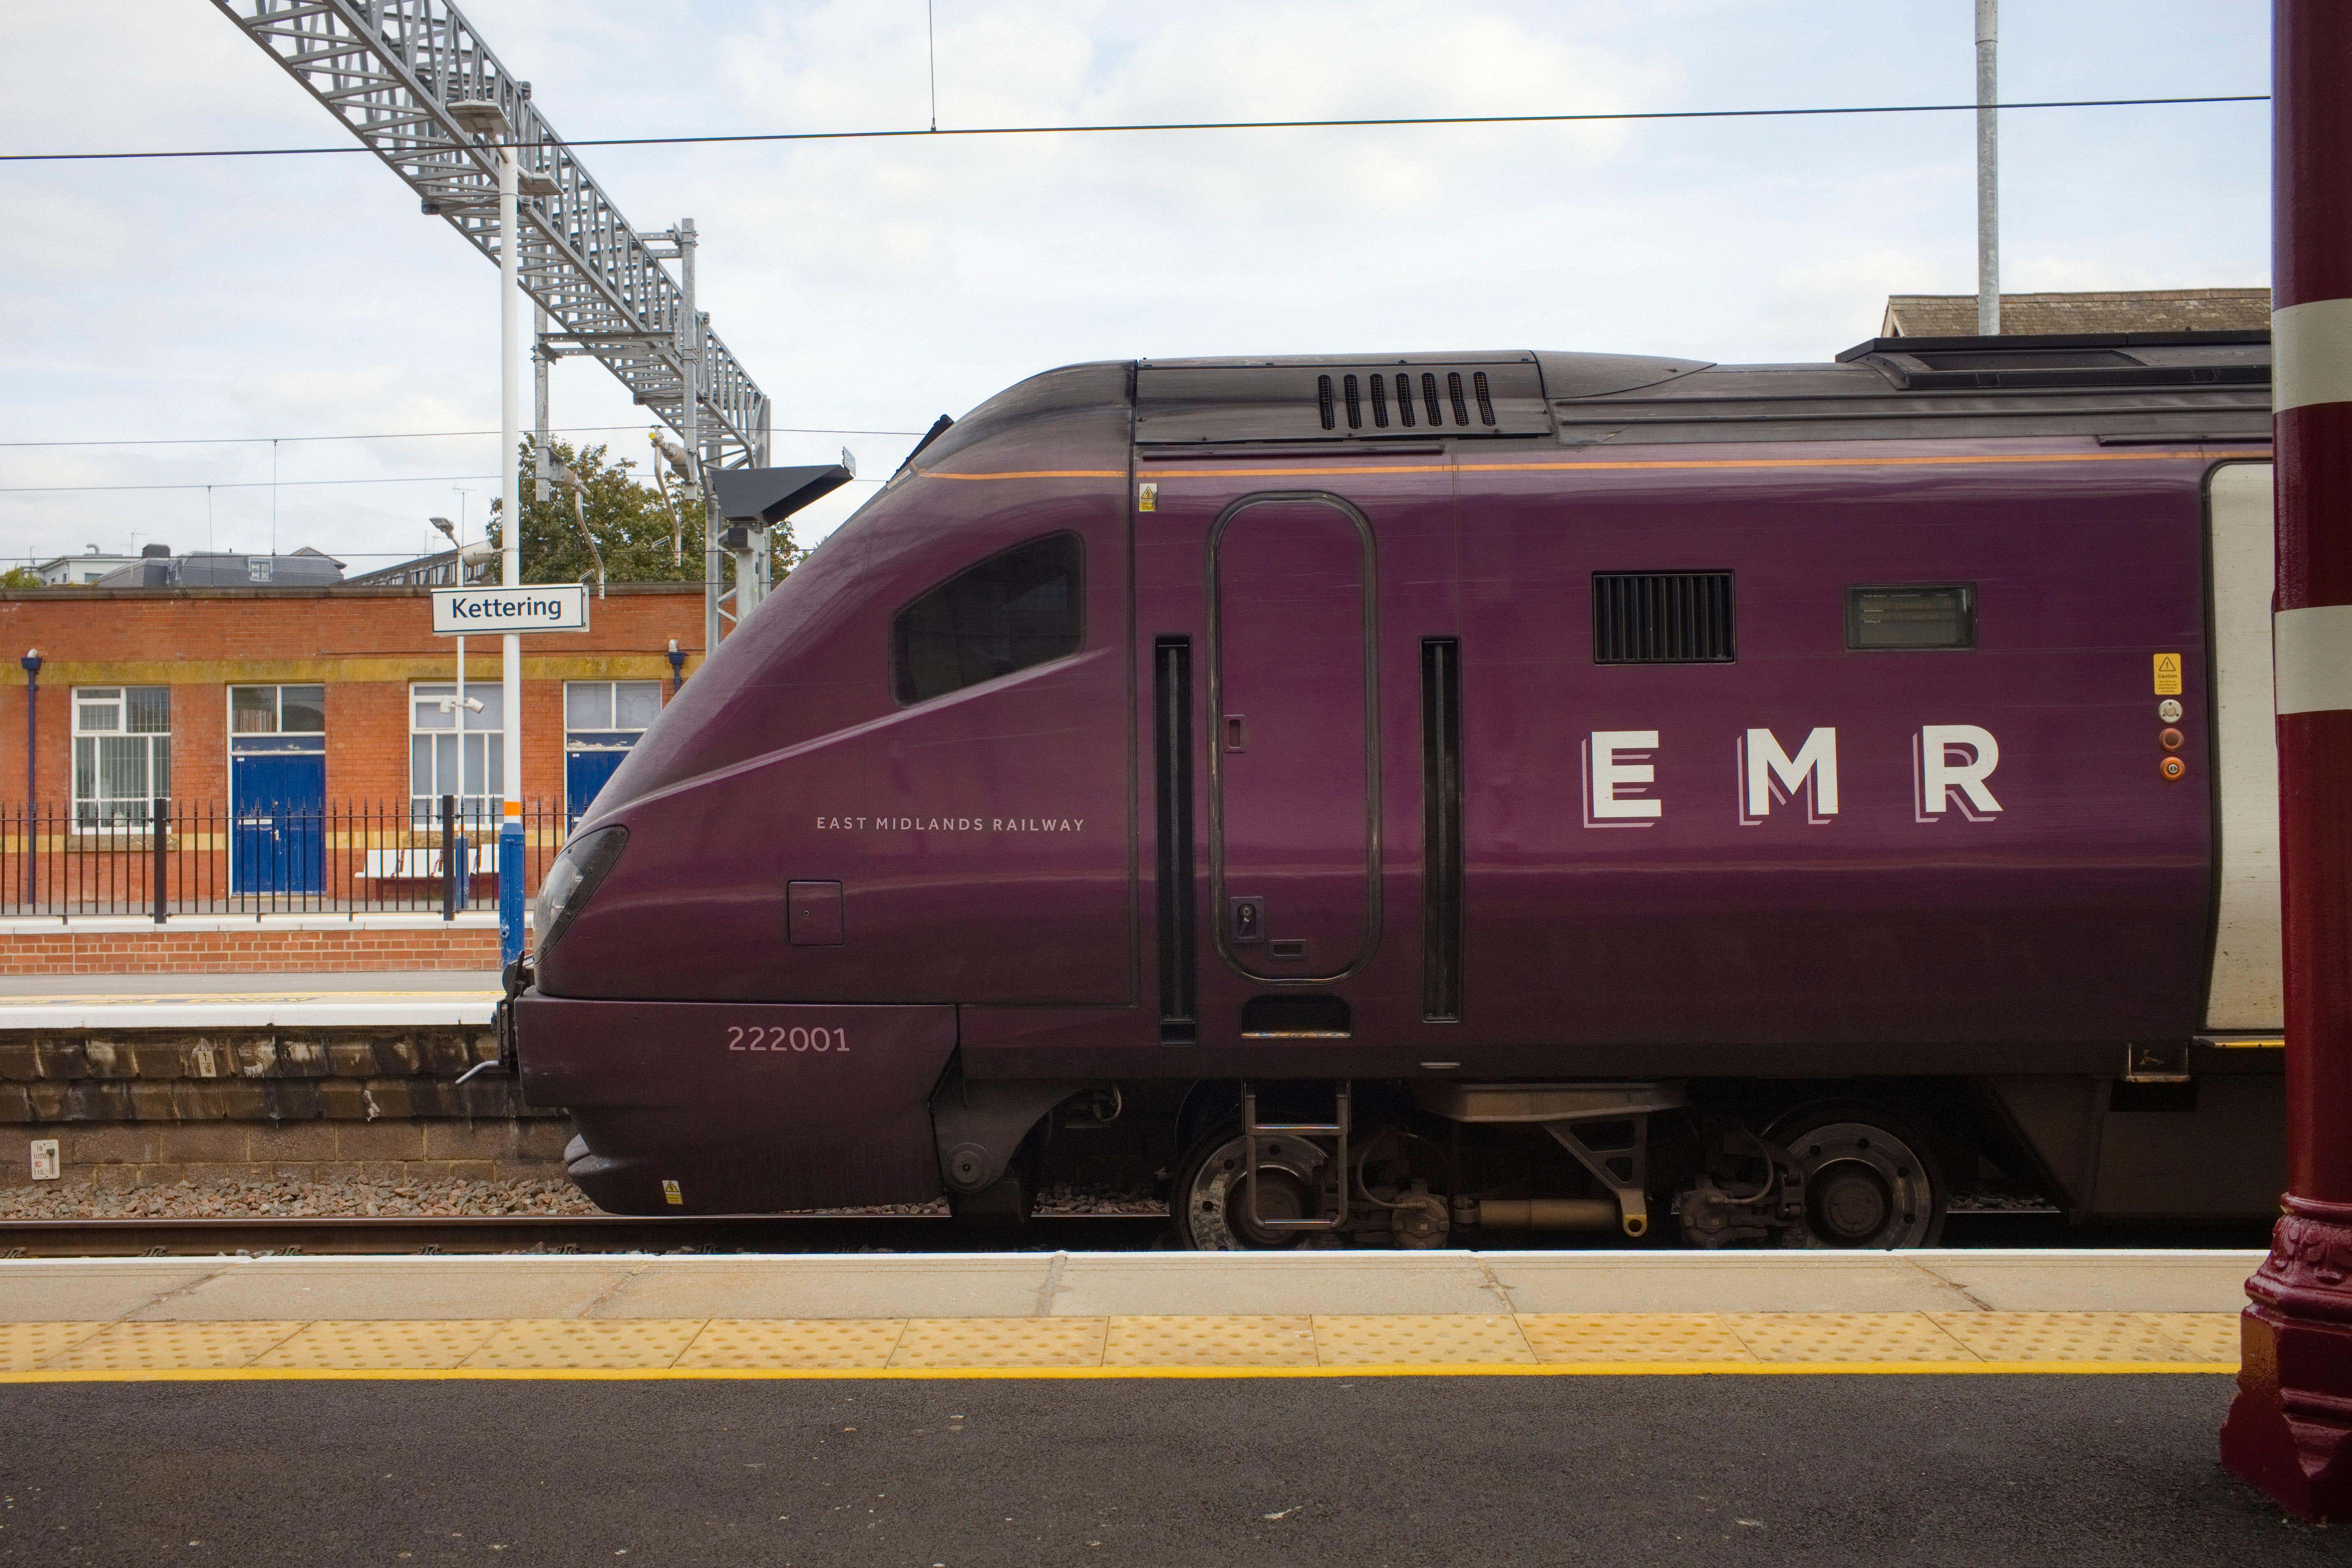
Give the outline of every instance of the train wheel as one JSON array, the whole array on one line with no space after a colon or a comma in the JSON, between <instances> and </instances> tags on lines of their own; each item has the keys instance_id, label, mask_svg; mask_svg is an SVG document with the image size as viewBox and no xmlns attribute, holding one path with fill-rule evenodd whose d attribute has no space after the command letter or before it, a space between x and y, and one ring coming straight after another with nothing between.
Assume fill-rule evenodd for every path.
<instances>
[{"instance_id":1,"label":"train wheel","mask_svg":"<svg viewBox=\"0 0 2352 1568\"><path fill-rule=\"evenodd\" d=\"M1265 1230L1253 1223L1251 1184L1246 1177L1246 1152L1238 1118L1219 1124L1196 1142L1176 1172L1171 1204L1179 1246L1194 1250L1280 1249L1298 1247L1308 1237L1326 1233ZM1262 1142L1255 1215L1269 1221L1312 1217L1318 1213L1321 1152L1299 1139L1267 1138Z\"/></svg>"},{"instance_id":2,"label":"train wheel","mask_svg":"<svg viewBox=\"0 0 2352 1568\"><path fill-rule=\"evenodd\" d=\"M1944 1177L1926 1141L1879 1107L1846 1104L1808 1108L1773 1126L1766 1136L1790 1152L1805 1176L1806 1246L1832 1248L1887 1248L1929 1247L1941 1240L1948 1193Z\"/></svg>"}]
</instances>

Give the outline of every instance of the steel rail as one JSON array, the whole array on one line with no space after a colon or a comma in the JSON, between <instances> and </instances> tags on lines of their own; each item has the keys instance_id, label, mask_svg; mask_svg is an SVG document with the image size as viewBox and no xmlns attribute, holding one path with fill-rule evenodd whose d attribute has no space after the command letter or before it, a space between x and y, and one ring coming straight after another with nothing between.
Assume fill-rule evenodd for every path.
<instances>
[{"instance_id":1,"label":"steel rail","mask_svg":"<svg viewBox=\"0 0 2352 1568\"><path fill-rule=\"evenodd\" d=\"M877 1249L911 1252L1149 1249L1170 1226L1165 1215L1039 1215L1019 1225L961 1222L941 1215L814 1215L651 1217L600 1215L377 1216L38 1219L0 1219L0 1259L22 1258L554 1252L589 1254L631 1252L836 1253Z\"/></svg>"}]
</instances>

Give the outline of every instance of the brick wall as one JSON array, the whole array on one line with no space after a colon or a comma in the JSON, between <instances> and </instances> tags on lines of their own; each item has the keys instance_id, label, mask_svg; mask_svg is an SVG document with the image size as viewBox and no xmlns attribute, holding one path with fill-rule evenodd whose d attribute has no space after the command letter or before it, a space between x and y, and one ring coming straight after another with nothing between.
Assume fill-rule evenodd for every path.
<instances>
[{"instance_id":1,"label":"brick wall","mask_svg":"<svg viewBox=\"0 0 2352 1568\"><path fill-rule=\"evenodd\" d=\"M0 648L41 651L36 797L62 804L72 796L70 689L79 686L163 685L172 688L173 795L180 800L227 799L226 687L236 684L327 684L327 788L330 800L404 798L409 788L408 685L455 678L455 640L432 635L429 593L422 588L361 588L212 590L61 588L0 592ZM562 795L562 684L569 679L661 679L667 693L669 642L686 651L689 675L703 654L700 584L614 584L607 597L591 602L589 630L523 637L524 796L554 800ZM21 671L0 668L0 801L21 798L25 775L26 689ZM497 683L502 672L497 637L467 639L467 682Z\"/></svg>"},{"instance_id":2,"label":"brick wall","mask_svg":"<svg viewBox=\"0 0 2352 1568\"><path fill-rule=\"evenodd\" d=\"M499 932L481 926L321 930L254 926L223 930L187 929L169 924L145 931L18 931L0 937L0 974L89 974L381 971L488 971L499 968Z\"/></svg>"}]
</instances>

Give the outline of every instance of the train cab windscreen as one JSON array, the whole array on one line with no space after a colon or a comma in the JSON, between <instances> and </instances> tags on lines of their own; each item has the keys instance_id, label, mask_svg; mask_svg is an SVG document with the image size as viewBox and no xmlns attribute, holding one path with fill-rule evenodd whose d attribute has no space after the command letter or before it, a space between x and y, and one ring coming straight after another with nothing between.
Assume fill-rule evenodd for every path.
<instances>
[{"instance_id":1,"label":"train cab windscreen","mask_svg":"<svg viewBox=\"0 0 2352 1568\"><path fill-rule=\"evenodd\" d=\"M893 623L895 690L900 703L917 703L1074 653L1081 646L1083 632L1083 548L1077 533L1064 531L1026 542L970 566L922 595L899 612Z\"/></svg>"}]
</instances>

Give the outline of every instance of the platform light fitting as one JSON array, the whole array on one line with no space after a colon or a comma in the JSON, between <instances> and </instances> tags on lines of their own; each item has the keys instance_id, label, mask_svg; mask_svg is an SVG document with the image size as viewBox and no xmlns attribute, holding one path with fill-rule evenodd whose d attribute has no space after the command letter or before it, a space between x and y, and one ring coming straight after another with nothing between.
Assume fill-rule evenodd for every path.
<instances>
[{"instance_id":1,"label":"platform light fitting","mask_svg":"<svg viewBox=\"0 0 2352 1568\"><path fill-rule=\"evenodd\" d=\"M466 132L478 141L502 140L511 134L511 122L502 107L492 100L469 99L452 101L447 105L450 117Z\"/></svg>"}]
</instances>

